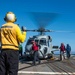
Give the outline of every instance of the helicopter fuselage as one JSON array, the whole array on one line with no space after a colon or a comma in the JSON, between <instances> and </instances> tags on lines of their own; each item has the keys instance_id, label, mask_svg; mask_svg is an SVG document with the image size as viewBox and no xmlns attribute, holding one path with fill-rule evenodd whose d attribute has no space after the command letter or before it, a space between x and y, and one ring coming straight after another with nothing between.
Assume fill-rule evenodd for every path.
<instances>
[{"instance_id":1,"label":"helicopter fuselage","mask_svg":"<svg viewBox=\"0 0 75 75\"><path fill-rule=\"evenodd\" d=\"M25 54L27 57L31 57L32 55L31 56L32 46L32 42L34 39L35 43L36 41L39 46L39 57L41 58L45 58L52 57L52 52L53 54L52 49L52 41L51 43L52 40L50 36L44 35L36 35L38 36L34 36L29 38L25 47Z\"/></svg>"}]
</instances>

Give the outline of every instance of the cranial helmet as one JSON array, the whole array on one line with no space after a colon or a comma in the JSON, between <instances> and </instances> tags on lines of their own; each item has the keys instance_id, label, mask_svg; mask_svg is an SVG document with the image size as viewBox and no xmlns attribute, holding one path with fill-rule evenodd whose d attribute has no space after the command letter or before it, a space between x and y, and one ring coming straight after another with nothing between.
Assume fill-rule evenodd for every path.
<instances>
[{"instance_id":1,"label":"cranial helmet","mask_svg":"<svg viewBox=\"0 0 75 75\"><path fill-rule=\"evenodd\" d=\"M7 12L7 14L5 16L4 20L7 22L16 22L17 19L16 18L15 14L12 12Z\"/></svg>"}]
</instances>

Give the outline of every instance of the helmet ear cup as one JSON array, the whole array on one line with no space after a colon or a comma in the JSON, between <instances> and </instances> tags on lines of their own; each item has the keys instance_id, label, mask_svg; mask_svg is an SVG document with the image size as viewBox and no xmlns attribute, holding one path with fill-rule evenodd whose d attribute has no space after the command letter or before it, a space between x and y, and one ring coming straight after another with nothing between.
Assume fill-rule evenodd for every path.
<instances>
[{"instance_id":1,"label":"helmet ear cup","mask_svg":"<svg viewBox=\"0 0 75 75\"><path fill-rule=\"evenodd\" d=\"M17 20L16 15L15 17L15 23Z\"/></svg>"},{"instance_id":2,"label":"helmet ear cup","mask_svg":"<svg viewBox=\"0 0 75 75\"><path fill-rule=\"evenodd\" d=\"M6 21L6 17L5 15L4 21Z\"/></svg>"}]
</instances>

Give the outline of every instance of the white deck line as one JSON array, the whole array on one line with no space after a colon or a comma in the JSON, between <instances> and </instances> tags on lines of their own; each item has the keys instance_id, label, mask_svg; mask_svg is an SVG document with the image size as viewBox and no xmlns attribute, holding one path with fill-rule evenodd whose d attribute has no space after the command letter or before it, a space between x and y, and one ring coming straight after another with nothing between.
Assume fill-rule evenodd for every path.
<instances>
[{"instance_id":1,"label":"white deck line","mask_svg":"<svg viewBox=\"0 0 75 75\"><path fill-rule=\"evenodd\" d=\"M75 74L75 72L71 72L73 73L69 72L65 73L67 72L40 72L28 71L18 71L19 74L44 74L42 75L47 74L45 75L50 74L59 74L57 75L64 74L62 75L71 74Z\"/></svg>"}]
</instances>

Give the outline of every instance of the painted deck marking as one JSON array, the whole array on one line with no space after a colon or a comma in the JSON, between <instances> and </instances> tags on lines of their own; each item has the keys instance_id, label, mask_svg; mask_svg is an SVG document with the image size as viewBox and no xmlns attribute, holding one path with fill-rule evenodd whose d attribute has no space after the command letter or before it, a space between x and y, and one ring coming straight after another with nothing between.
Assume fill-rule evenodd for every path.
<instances>
[{"instance_id":1,"label":"painted deck marking","mask_svg":"<svg viewBox=\"0 0 75 75\"><path fill-rule=\"evenodd\" d=\"M28 71L18 71L19 75L20 73L23 74L44 74L42 75L47 74L59 74L57 75L64 74L62 75L71 74L75 74L75 72L71 72L73 73L69 72L65 73L67 72L40 72Z\"/></svg>"}]
</instances>

